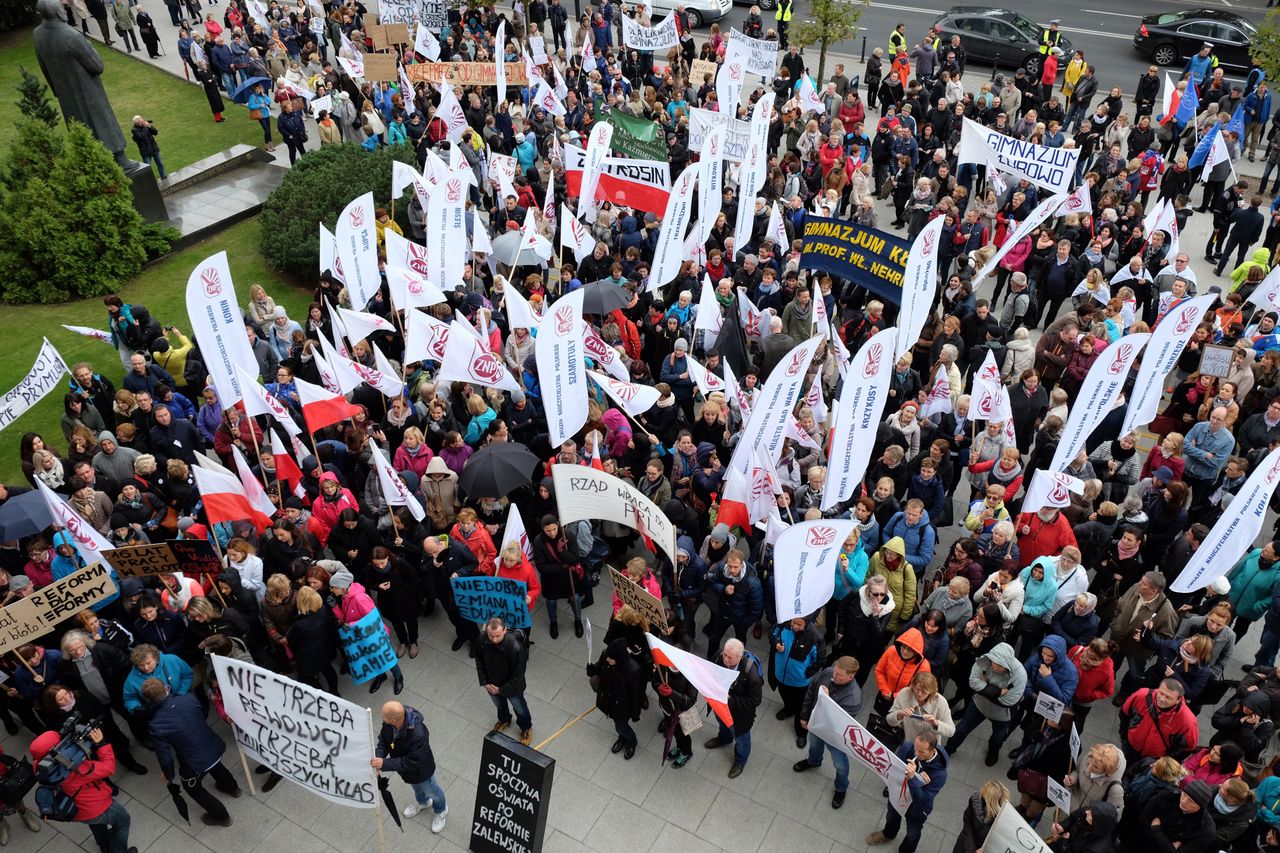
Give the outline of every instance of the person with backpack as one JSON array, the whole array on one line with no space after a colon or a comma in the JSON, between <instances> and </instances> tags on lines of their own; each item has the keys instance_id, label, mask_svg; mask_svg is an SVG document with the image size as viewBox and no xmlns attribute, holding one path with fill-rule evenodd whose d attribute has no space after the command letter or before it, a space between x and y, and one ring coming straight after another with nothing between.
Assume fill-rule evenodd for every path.
<instances>
[{"instance_id":1,"label":"person with backpack","mask_svg":"<svg viewBox=\"0 0 1280 853\"><path fill-rule=\"evenodd\" d=\"M137 848L129 845L130 815L126 809L114 799L114 787L109 780L116 770L115 757L101 730L94 728L87 733L90 744L64 737L55 731L45 731L30 744L31 756L37 764L37 782L36 801L44 818L48 820L84 823L88 825L100 849L106 853L137 853ZM71 771L64 762L77 762ZM44 761L52 752L54 760Z\"/></svg>"}]
</instances>

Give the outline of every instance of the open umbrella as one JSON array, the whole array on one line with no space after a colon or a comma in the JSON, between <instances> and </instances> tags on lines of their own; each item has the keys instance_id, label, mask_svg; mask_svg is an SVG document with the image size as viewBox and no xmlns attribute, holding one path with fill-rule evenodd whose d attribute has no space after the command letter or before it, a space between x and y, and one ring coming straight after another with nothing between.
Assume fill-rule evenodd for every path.
<instances>
[{"instance_id":1,"label":"open umbrella","mask_svg":"<svg viewBox=\"0 0 1280 853\"><path fill-rule=\"evenodd\" d=\"M180 816L190 825L189 811L189 807L186 801L182 795L180 786L175 782L169 782L166 787Z\"/></svg>"},{"instance_id":2,"label":"open umbrella","mask_svg":"<svg viewBox=\"0 0 1280 853\"><path fill-rule=\"evenodd\" d=\"M38 491L32 490L8 499L0 508L0 541L12 541L39 533L47 528L54 520L43 495Z\"/></svg>"},{"instance_id":3,"label":"open umbrella","mask_svg":"<svg viewBox=\"0 0 1280 853\"><path fill-rule=\"evenodd\" d=\"M626 308L634 297L632 293L622 287L607 281L600 281L585 285L582 289L583 295L583 314L605 315L615 310Z\"/></svg>"},{"instance_id":4,"label":"open umbrella","mask_svg":"<svg viewBox=\"0 0 1280 853\"><path fill-rule=\"evenodd\" d=\"M231 101L242 104L247 103L248 98L252 91L253 87L260 84L264 86L264 91L269 91L272 87L272 81L266 77L253 77L248 79L231 93Z\"/></svg>"},{"instance_id":5,"label":"open umbrella","mask_svg":"<svg viewBox=\"0 0 1280 853\"><path fill-rule=\"evenodd\" d=\"M529 265L538 265L546 262L549 258L549 254L545 257L536 250L540 247L544 247L549 245L544 239L536 245L527 244L519 246L519 256L512 260L524 235L520 230L507 231L492 239L491 243L493 248L492 257L499 262L517 267Z\"/></svg>"},{"instance_id":6,"label":"open umbrella","mask_svg":"<svg viewBox=\"0 0 1280 853\"><path fill-rule=\"evenodd\" d=\"M467 461L459 478L459 487L470 497L501 498L520 487L529 484L534 471L540 463L539 459L522 444L507 442L490 443L478 451Z\"/></svg>"},{"instance_id":7,"label":"open umbrella","mask_svg":"<svg viewBox=\"0 0 1280 853\"><path fill-rule=\"evenodd\" d=\"M393 818L397 826L403 831L403 826L399 810L392 794L389 789L389 781L388 777L379 774L377 778L377 782L384 804Z\"/></svg>"}]
</instances>

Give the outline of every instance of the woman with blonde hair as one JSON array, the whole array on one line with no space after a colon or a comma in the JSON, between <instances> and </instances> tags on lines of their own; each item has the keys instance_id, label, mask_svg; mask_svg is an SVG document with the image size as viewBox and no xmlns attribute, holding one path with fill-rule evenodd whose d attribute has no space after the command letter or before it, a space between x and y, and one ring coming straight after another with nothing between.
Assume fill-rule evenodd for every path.
<instances>
[{"instance_id":1,"label":"woman with blonde hair","mask_svg":"<svg viewBox=\"0 0 1280 853\"><path fill-rule=\"evenodd\" d=\"M937 735L941 743L954 734L956 728L948 702L940 695L938 678L930 672L917 672L906 687L899 691L886 717L887 722L892 726L902 728L902 742L912 741L923 732L930 731Z\"/></svg>"},{"instance_id":2,"label":"woman with blonde hair","mask_svg":"<svg viewBox=\"0 0 1280 853\"><path fill-rule=\"evenodd\" d=\"M981 789L970 796L963 815L962 827L953 849L953 853L975 853L982 849L993 823L1000 812L1010 799L1010 794L1006 786L996 780L990 780L983 785Z\"/></svg>"},{"instance_id":3,"label":"woman with blonde hair","mask_svg":"<svg viewBox=\"0 0 1280 853\"><path fill-rule=\"evenodd\" d=\"M1093 802L1106 801L1116 808L1118 814L1123 815L1125 794L1122 778L1126 769L1126 761L1119 748L1109 742L1091 746L1080 768L1068 773L1062 781L1071 794L1071 811Z\"/></svg>"}]
</instances>

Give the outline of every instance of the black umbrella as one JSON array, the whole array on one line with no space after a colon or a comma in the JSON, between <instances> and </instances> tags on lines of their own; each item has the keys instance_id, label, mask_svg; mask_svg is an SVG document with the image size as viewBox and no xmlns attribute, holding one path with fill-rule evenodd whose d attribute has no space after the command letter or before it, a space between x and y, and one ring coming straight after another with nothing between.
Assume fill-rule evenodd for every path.
<instances>
[{"instance_id":1,"label":"black umbrella","mask_svg":"<svg viewBox=\"0 0 1280 853\"><path fill-rule=\"evenodd\" d=\"M47 528L53 521L53 516L41 492L33 490L10 498L0 508L0 541L12 541L39 533Z\"/></svg>"},{"instance_id":2,"label":"black umbrella","mask_svg":"<svg viewBox=\"0 0 1280 853\"><path fill-rule=\"evenodd\" d=\"M585 285L582 289L583 295L583 314L605 315L615 310L624 309L630 304L634 296L631 292L622 287L607 281L600 281Z\"/></svg>"},{"instance_id":3,"label":"black umbrella","mask_svg":"<svg viewBox=\"0 0 1280 853\"><path fill-rule=\"evenodd\" d=\"M458 481L460 488L470 497L501 498L520 487L529 484L534 471L540 463L539 459L522 444L509 442L496 442L481 448L466 463Z\"/></svg>"},{"instance_id":4,"label":"black umbrella","mask_svg":"<svg viewBox=\"0 0 1280 853\"><path fill-rule=\"evenodd\" d=\"M189 810L188 804L182 795L180 786L174 782L167 783L167 789L180 816L190 825Z\"/></svg>"},{"instance_id":5,"label":"black umbrella","mask_svg":"<svg viewBox=\"0 0 1280 853\"><path fill-rule=\"evenodd\" d=\"M399 810L392 794L389 789L389 782L388 777L378 774L378 785L384 803L397 825L403 833L403 826Z\"/></svg>"}]
</instances>

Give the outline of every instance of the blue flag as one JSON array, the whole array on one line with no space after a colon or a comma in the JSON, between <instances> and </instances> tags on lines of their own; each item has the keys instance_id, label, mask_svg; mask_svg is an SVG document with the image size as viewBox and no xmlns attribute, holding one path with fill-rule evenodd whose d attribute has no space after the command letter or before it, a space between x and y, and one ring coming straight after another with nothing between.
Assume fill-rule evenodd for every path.
<instances>
[{"instance_id":1,"label":"blue flag","mask_svg":"<svg viewBox=\"0 0 1280 853\"><path fill-rule=\"evenodd\" d=\"M1189 82L1180 99L1175 115L1175 120L1182 124L1186 124L1194 119L1199 105L1198 93L1193 83Z\"/></svg>"},{"instance_id":2,"label":"blue flag","mask_svg":"<svg viewBox=\"0 0 1280 853\"><path fill-rule=\"evenodd\" d=\"M1197 145L1188 162L1188 168L1195 168L1201 165L1205 161L1217 135L1222 127L1221 123L1215 122L1209 132L1207 132Z\"/></svg>"},{"instance_id":3,"label":"blue flag","mask_svg":"<svg viewBox=\"0 0 1280 853\"><path fill-rule=\"evenodd\" d=\"M1245 129L1243 111L1243 101L1237 105L1232 116L1225 129L1236 133L1238 138L1243 140L1245 133Z\"/></svg>"}]
</instances>

